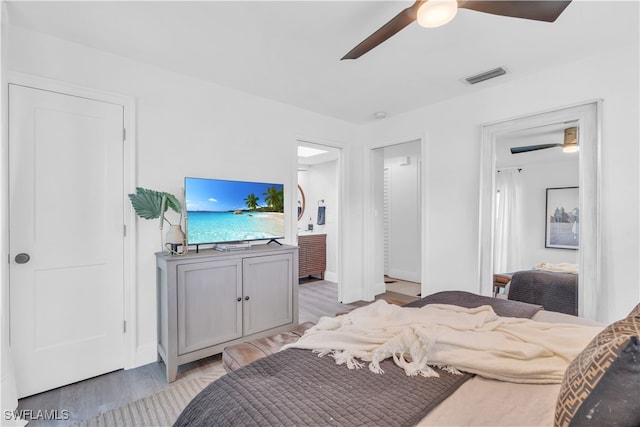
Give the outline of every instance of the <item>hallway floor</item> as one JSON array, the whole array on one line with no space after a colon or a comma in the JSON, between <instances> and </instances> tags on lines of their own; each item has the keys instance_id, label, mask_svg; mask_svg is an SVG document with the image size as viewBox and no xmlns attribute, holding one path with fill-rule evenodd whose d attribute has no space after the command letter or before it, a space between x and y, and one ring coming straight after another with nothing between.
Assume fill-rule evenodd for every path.
<instances>
[{"instance_id":1,"label":"hallway floor","mask_svg":"<svg viewBox=\"0 0 640 427\"><path fill-rule=\"evenodd\" d=\"M401 280L401 279L392 278L388 276L385 276L386 291L394 292L406 295L415 296L420 296L421 290L421 284L419 283Z\"/></svg>"}]
</instances>

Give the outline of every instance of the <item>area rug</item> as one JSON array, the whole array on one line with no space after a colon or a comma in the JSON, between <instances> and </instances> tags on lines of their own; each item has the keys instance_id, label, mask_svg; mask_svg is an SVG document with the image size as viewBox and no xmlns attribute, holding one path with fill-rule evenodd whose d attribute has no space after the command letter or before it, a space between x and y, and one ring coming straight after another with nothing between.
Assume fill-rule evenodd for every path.
<instances>
[{"instance_id":1,"label":"area rug","mask_svg":"<svg viewBox=\"0 0 640 427\"><path fill-rule=\"evenodd\" d=\"M128 427L171 426L189 402L203 389L213 381L225 374L221 361L216 367L200 377L171 384L168 388L157 393L102 413L93 418L78 423L73 427Z\"/></svg>"}]
</instances>

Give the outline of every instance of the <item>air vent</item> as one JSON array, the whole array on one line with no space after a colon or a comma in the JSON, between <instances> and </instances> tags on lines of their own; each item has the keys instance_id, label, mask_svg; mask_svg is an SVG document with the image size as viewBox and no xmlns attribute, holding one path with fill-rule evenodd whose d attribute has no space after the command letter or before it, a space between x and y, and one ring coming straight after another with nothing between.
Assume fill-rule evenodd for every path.
<instances>
[{"instance_id":1,"label":"air vent","mask_svg":"<svg viewBox=\"0 0 640 427\"><path fill-rule=\"evenodd\" d=\"M464 80L470 84L475 84L506 74L506 70L502 67L498 67L498 68L478 74L474 76L469 77Z\"/></svg>"}]
</instances>

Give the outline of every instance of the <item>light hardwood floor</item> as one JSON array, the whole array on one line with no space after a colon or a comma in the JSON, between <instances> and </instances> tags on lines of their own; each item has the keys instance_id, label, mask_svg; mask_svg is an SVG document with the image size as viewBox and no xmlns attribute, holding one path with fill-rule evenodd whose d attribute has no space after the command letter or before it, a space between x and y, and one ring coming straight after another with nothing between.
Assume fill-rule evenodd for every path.
<instances>
[{"instance_id":1,"label":"light hardwood floor","mask_svg":"<svg viewBox=\"0 0 640 427\"><path fill-rule=\"evenodd\" d=\"M158 392L168 387L166 380L164 363L158 362L133 369L117 371L29 397L20 400L18 409L29 411L47 410L68 411L70 420L62 421L51 421L35 420L30 422L28 427L52 426L67 426L130 402ZM337 299L338 292L337 284L322 280L302 281L299 287L299 322L317 322L321 316L332 316L368 304L368 302L361 301L350 304L339 303ZM186 381L206 374L207 370L219 365L220 354L202 360L179 366L177 381ZM415 300L417 297L389 291L377 297L399 305Z\"/></svg>"},{"instance_id":2,"label":"light hardwood floor","mask_svg":"<svg viewBox=\"0 0 640 427\"><path fill-rule=\"evenodd\" d=\"M390 291L403 294L414 296L420 296L421 292L421 284L419 283L404 280L385 276L386 291Z\"/></svg>"}]
</instances>

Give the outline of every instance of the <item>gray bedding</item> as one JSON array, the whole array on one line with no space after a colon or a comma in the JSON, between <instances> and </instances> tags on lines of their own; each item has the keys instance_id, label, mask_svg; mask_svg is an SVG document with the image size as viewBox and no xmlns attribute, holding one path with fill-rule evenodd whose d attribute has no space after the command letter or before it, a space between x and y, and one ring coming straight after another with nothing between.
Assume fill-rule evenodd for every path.
<instances>
[{"instance_id":1,"label":"gray bedding","mask_svg":"<svg viewBox=\"0 0 640 427\"><path fill-rule=\"evenodd\" d=\"M531 318L544 307L539 305L522 302L510 301L482 296L462 291L444 291L427 296L421 299L404 305L407 307L421 307L427 304L448 304L455 305L467 308L472 308L484 305L490 305L497 315L504 317L512 317Z\"/></svg>"},{"instance_id":2,"label":"gray bedding","mask_svg":"<svg viewBox=\"0 0 640 427\"><path fill-rule=\"evenodd\" d=\"M468 374L456 375L439 370L440 378L409 377L390 360L383 361L381 366L385 373L381 375L372 374L368 369L348 370L343 366L336 365L334 359L327 356L320 358L308 350L288 349L256 361L244 367L229 373L209 385L189 403L176 422L174 426L253 426L280 425L285 426L316 425L363 426L377 425L394 426L409 426L415 424L472 376ZM464 292L443 292L422 299L409 305L420 306L431 303L450 303L455 302L468 308L490 303L498 313L508 311L513 317L532 317L541 307L478 296Z\"/></svg>"},{"instance_id":3,"label":"gray bedding","mask_svg":"<svg viewBox=\"0 0 640 427\"><path fill-rule=\"evenodd\" d=\"M542 305L545 310L558 312L578 316L578 276L574 274L549 272L536 270L514 272L509 288L508 299L511 300Z\"/></svg>"}]
</instances>

